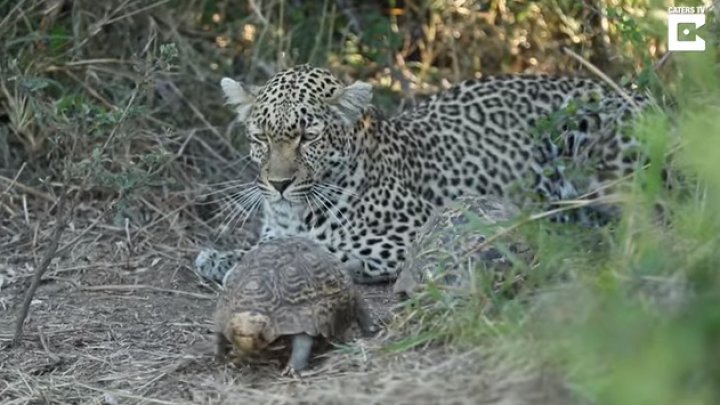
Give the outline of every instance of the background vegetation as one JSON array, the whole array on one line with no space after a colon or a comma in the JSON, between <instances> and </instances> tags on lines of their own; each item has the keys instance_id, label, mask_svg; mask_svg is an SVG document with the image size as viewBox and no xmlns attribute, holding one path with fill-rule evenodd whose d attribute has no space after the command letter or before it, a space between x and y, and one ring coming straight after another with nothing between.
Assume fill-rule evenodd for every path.
<instances>
[{"instance_id":1,"label":"background vegetation","mask_svg":"<svg viewBox=\"0 0 720 405\"><path fill-rule=\"evenodd\" d=\"M632 82L653 92L660 100L673 99L674 109L649 115L636 128L651 152L653 163L668 162L684 183L669 190L663 187L658 165L636 180L646 185L625 196L626 213L618 225L596 230L559 228L539 220L522 227L539 251L537 260L526 273L535 287L510 300L487 289L464 303L438 301L423 308L424 312L394 348L401 351L432 344L479 345L517 359L556 366L582 399L608 404L720 404L720 216L720 91L718 6L708 14L708 23L702 32L709 48L703 53L666 53L665 1L625 0L464 1L142 0L4 0L0 4L0 232L23 234L30 232L20 213L30 205L52 217L59 214L58 195L67 194L75 205L99 206L111 224L166 226L166 221L219 223L224 219L197 202L204 186L245 170L243 133L229 125L233 115L224 107L218 81L227 74L257 84L284 68L303 61L329 67L342 78L370 80L376 87L375 103L392 112L412 104L416 98L465 78L491 74L525 72L592 74L579 60L587 61L618 83ZM653 208L659 203L667 209L666 221L658 221ZM19 265L8 255L0 258L3 266ZM691 0L678 5L702 4Z\"/></svg>"}]
</instances>

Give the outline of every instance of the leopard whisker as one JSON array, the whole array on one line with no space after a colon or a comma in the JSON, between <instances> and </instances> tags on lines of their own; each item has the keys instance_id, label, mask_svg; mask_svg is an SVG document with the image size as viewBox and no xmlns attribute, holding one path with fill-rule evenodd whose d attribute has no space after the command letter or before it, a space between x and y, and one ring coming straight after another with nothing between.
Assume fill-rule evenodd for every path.
<instances>
[{"instance_id":1,"label":"leopard whisker","mask_svg":"<svg viewBox=\"0 0 720 405\"><path fill-rule=\"evenodd\" d=\"M232 215L235 210L239 207L247 209L246 205L253 202L256 198L260 198L260 193L257 188L249 188L249 189L223 197L223 206L215 216L222 215L228 211L230 212L224 216L223 224L226 222L228 217Z\"/></svg>"},{"instance_id":2,"label":"leopard whisker","mask_svg":"<svg viewBox=\"0 0 720 405\"><path fill-rule=\"evenodd\" d=\"M348 229L345 225L332 210L323 200L319 195L314 192L313 191L312 195L322 207L327 212L335 219L344 231L348 233L349 235L349 231Z\"/></svg>"},{"instance_id":3,"label":"leopard whisker","mask_svg":"<svg viewBox=\"0 0 720 405\"><path fill-rule=\"evenodd\" d=\"M221 190L217 190L208 192L200 195L202 197L213 197L219 195L235 194L243 192L251 189L253 187L246 187L243 189L237 191L237 187L228 187ZM210 198L209 203L215 202L217 200ZM207 201L203 201L204 203L208 203Z\"/></svg>"},{"instance_id":4,"label":"leopard whisker","mask_svg":"<svg viewBox=\"0 0 720 405\"><path fill-rule=\"evenodd\" d=\"M337 201L334 201L327 195L323 193L326 191L320 190L317 191L318 196L323 198L332 208L337 208ZM348 223L350 222L348 218L339 210L338 209L338 213L344 220L343 224L344 223Z\"/></svg>"},{"instance_id":5,"label":"leopard whisker","mask_svg":"<svg viewBox=\"0 0 720 405\"><path fill-rule=\"evenodd\" d=\"M315 214L316 206L314 205L312 200L308 194L305 194L304 197L307 204L310 210L310 215L312 215L312 217L309 224L310 230L311 230L315 229L314 224L315 224L317 219Z\"/></svg>"},{"instance_id":6,"label":"leopard whisker","mask_svg":"<svg viewBox=\"0 0 720 405\"><path fill-rule=\"evenodd\" d=\"M211 183L204 185L207 187L213 187L231 185L250 185L255 183L255 180L249 181L244 181L244 179L231 179L233 180L228 180L215 183Z\"/></svg>"},{"instance_id":7,"label":"leopard whisker","mask_svg":"<svg viewBox=\"0 0 720 405\"><path fill-rule=\"evenodd\" d=\"M239 197L233 194L234 195L222 195L220 199L220 207L219 207L213 211L213 218L223 215L227 211L232 209L237 203L236 201Z\"/></svg>"},{"instance_id":8,"label":"leopard whisker","mask_svg":"<svg viewBox=\"0 0 720 405\"><path fill-rule=\"evenodd\" d=\"M333 210L333 208L336 208L336 203L333 203L331 199L324 195L318 190L313 190L313 194L316 198L322 205L335 219L345 232L349 235L351 234L347 225L350 221L343 213L338 210L338 214L343 220L338 217Z\"/></svg>"},{"instance_id":9,"label":"leopard whisker","mask_svg":"<svg viewBox=\"0 0 720 405\"><path fill-rule=\"evenodd\" d=\"M261 204L263 200L261 196L258 196L254 201L251 206L250 209L246 210L246 213L241 223L240 224L239 229L243 229L247 221L251 216L257 209Z\"/></svg>"},{"instance_id":10,"label":"leopard whisker","mask_svg":"<svg viewBox=\"0 0 720 405\"><path fill-rule=\"evenodd\" d=\"M229 185L225 187L210 191L200 194L201 197L209 197L214 195L226 193L237 190L243 191L255 187L255 182L250 182L234 185Z\"/></svg>"},{"instance_id":11,"label":"leopard whisker","mask_svg":"<svg viewBox=\"0 0 720 405\"><path fill-rule=\"evenodd\" d=\"M256 190L241 197L231 200L228 206L230 208L230 212L224 217L223 224L230 226L238 219L240 215L244 216L239 228L242 228L247 220L252 214L262 200L262 198L259 191Z\"/></svg>"},{"instance_id":12,"label":"leopard whisker","mask_svg":"<svg viewBox=\"0 0 720 405\"><path fill-rule=\"evenodd\" d=\"M354 192L349 189L334 185L330 184L318 183L313 186L317 187L322 190L339 194L350 195L348 196L358 197L358 194Z\"/></svg>"}]
</instances>

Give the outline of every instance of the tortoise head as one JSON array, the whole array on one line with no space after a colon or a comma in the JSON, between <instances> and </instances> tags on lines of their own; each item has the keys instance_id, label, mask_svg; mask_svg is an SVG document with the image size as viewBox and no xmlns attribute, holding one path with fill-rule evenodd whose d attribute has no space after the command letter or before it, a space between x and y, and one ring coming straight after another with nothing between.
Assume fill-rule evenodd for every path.
<instances>
[{"instance_id":1,"label":"tortoise head","mask_svg":"<svg viewBox=\"0 0 720 405\"><path fill-rule=\"evenodd\" d=\"M271 322L268 316L254 311L246 311L233 314L226 328L226 335L232 343L236 350L243 354L250 354L261 350L268 346L271 342L265 341L264 336L267 328Z\"/></svg>"}]
</instances>

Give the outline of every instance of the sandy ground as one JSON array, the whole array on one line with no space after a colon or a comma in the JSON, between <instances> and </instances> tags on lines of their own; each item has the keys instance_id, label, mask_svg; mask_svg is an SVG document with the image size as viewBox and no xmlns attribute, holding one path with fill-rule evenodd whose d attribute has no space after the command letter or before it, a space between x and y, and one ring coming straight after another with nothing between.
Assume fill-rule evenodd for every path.
<instances>
[{"instance_id":1,"label":"sandy ground","mask_svg":"<svg viewBox=\"0 0 720 405\"><path fill-rule=\"evenodd\" d=\"M196 250L210 239L211 227L200 225L179 204L170 214L152 213L143 224L110 225L114 222L101 218L101 207L79 205L60 243L63 254L52 262L34 298L21 346L11 347L15 319L36 263L40 262L55 222L44 214L16 208L21 205L4 204L6 215L0 225L0 404L161 404L318 403L367 404L442 403L543 404L570 403L568 394L557 381L538 374L506 369L491 361L480 351L461 351L446 347L391 353L383 349L387 331L363 340L351 330L340 348L319 354L300 381L280 376L281 364L232 365L216 363L211 323L217 288L204 283L190 268ZM378 317L389 318L395 299L388 286L363 287L363 292Z\"/></svg>"}]
</instances>

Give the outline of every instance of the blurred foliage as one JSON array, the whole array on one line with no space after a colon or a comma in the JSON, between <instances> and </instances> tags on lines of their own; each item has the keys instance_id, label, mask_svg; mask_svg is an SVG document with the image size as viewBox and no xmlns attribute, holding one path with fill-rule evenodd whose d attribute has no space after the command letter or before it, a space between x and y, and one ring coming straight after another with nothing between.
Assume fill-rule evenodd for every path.
<instances>
[{"instance_id":1,"label":"blurred foliage","mask_svg":"<svg viewBox=\"0 0 720 405\"><path fill-rule=\"evenodd\" d=\"M116 114L118 109L129 108L135 112L124 117L125 130L115 132L131 134L130 126L152 133L220 125L230 120L215 83L222 75L232 75L255 83L292 64L308 62L331 67L346 78L360 78L373 81L378 87L376 102L390 110L398 108L398 94L411 99L414 94L432 91L456 81L480 75L513 72L581 72L580 63L562 51L566 46L614 78L637 79L664 50L662 17L653 16L646 1L631 0L545 1L352 1L348 0L300 1L234 1L224 0L162 1L21 0L0 2L1 73L0 122L0 170L10 175L25 161L33 169L53 171L52 158L42 160L56 143L48 142L62 125L52 124L54 108L74 100L96 114ZM79 153L87 155L95 145L86 144ZM173 56L161 55L164 49L173 49ZM79 128L67 132L94 132ZM168 139L156 139L162 145ZM232 139L240 147L243 141ZM172 66L163 61L173 59Z\"/></svg>"},{"instance_id":2,"label":"blurred foliage","mask_svg":"<svg viewBox=\"0 0 720 405\"><path fill-rule=\"evenodd\" d=\"M621 223L591 231L539 220L519 224L538 252L531 269L520 268L529 287L511 300L481 283L476 294L462 301L451 301L431 290L423 298L424 302L412 302L400 325L408 336L395 343L393 347L402 349L441 342L486 346L492 352L505 354L521 362L550 365L562 370L579 398L593 404L720 404L720 370L717 359L720 348L720 320L717 309L720 299L720 219L717 215L720 199L720 79L717 20L710 14L703 36L708 45L706 52L673 54L673 65L661 79L652 59L641 49L650 34L635 20L623 20L618 32L625 48L638 50L636 59L649 64L638 69L638 78L646 78L645 85L660 85L660 96L675 99L674 108L646 113L634 128L634 135L643 140L652 159L648 170L637 174L624 200L624 214ZM663 167L683 180L667 189Z\"/></svg>"},{"instance_id":3,"label":"blurred foliage","mask_svg":"<svg viewBox=\"0 0 720 405\"><path fill-rule=\"evenodd\" d=\"M36 112L35 103L58 103L64 97L81 97L91 111L109 111L120 107L132 97L135 110L142 107L146 111L127 120L148 132L203 127L229 121L229 112L220 107L222 102L216 83L224 75L232 75L254 84L293 64L307 62L330 67L347 79L358 78L372 81L378 86L376 102L389 110L397 110L399 94L411 100L416 93L426 93L462 79L485 74L516 72L566 73L583 71L581 64L562 50L566 47L592 63L613 78L648 83L654 75L648 73L653 61L664 52L664 20L645 0L529 1L362 1L340 0L307 1L207 0L178 1L114 0L100 3L89 0L20 0L0 2L1 73L4 93L0 99L0 122L10 122L0 132L0 170L10 174L22 162L37 159L49 151L47 128L54 126L30 119L28 108ZM174 66L157 66L164 45L173 44ZM47 168L51 161L38 162L32 168ZM240 147L243 141L232 139Z\"/></svg>"}]
</instances>

